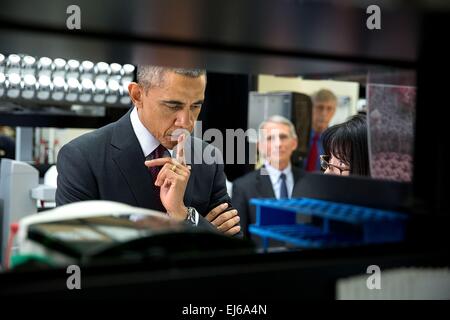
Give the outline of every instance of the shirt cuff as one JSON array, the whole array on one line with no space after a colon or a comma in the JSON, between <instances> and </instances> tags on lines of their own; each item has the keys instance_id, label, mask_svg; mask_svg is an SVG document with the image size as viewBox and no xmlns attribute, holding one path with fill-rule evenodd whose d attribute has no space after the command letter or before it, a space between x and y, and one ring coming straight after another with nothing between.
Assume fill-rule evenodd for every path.
<instances>
[{"instance_id":1,"label":"shirt cuff","mask_svg":"<svg viewBox=\"0 0 450 320\"><path fill-rule=\"evenodd\" d=\"M194 216L195 220L195 226L198 226L199 219L199 215L198 211L194 208L195 212L195 218Z\"/></svg>"}]
</instances>

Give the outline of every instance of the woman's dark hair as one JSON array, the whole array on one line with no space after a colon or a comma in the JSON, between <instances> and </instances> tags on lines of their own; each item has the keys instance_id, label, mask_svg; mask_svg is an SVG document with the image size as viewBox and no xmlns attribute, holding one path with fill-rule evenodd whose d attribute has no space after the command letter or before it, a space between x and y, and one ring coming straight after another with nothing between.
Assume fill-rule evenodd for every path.
<instances>
[{"instance_id":1,"label":"woman's dark hair","mask_svg":"<svg viewBox=\"0 0 450 320\"><path fill-rule=\"evenodd\" d=\"M370 176L368 146L368 141L366 115L359 114L349 118L346 122L332 126L325 130L322 136L324 151L326 155L333 155L345 163L350 164L350 174L365 176Z\"/></svg>"}]
</instances>

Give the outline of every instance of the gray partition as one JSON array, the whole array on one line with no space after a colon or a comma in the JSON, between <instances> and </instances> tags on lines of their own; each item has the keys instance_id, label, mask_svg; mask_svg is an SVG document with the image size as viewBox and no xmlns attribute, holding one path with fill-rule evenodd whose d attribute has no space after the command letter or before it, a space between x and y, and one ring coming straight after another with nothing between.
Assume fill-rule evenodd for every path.
<instances>
[{"instance_id":1,"label":"gray partition","mask_svg":"<svg viewBox=\"0 0 450 320\"><path fill-rule=\"evenodd\" d=\"M0 222L2 234L0 238L1 256L1 260L3 265L4 256L8 241L10 224L19 220L23 217L37 212L36 201L31 198L31 190L39 185L39 173L37 169L26 163L8 159L2 159L0 173L0 200L2 204L0 212Z\"/></svg>"}]
</instances>

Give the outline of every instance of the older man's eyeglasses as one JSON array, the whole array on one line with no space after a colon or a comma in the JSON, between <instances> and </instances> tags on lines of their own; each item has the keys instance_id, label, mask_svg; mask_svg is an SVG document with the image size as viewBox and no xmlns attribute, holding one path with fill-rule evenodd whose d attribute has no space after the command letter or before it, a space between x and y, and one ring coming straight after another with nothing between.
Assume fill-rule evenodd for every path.
<instances>
[{"instance_id":1,"label":"older man's eyeglasses","mask_svg":"<svg viewBox=\"0 0 450 320\"><path fill-rule=\"evenodd\" d=\"M350 168L346 167L342 167L332 164L329 163L330 159L330 156L328 155L320 155L320 163L322 171L324 172L328 169L334 173L341 175L342 175L342 173L346 171L350 171Z\"/></svg>"}]
</instances>

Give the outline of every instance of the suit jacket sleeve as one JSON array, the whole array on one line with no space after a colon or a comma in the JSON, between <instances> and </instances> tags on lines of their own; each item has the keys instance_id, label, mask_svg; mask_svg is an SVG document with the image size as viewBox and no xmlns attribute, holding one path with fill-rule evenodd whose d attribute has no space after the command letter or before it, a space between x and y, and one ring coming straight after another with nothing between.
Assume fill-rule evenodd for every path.
<instances>
[{"instance_id":1,"label":"suit jacket sleeve","mask_svg":"<svg viewBox=\"0 0 450 320\"><path fill-rule=\"evenodd\" d=\"M248 202L249 200L247 197L244 189L239 181L238 181L233 184L232 195L232 201L233 207L237 209L240 217L240 223L244 237L248 238L249 234L248 230L249 218Z\"/></svg>"},{"instance_id":2,"label":"suit jacket sleeve","mask_svg":"<svg viewBox=\"0 0 450 320\"><path fill-rule=\"evenodd\" d=\"M57 206L79 201L98 199L98 191L93 173L87 160L78 148L74 144L69 143L62 148L58 154L57 165L58 176L57 179L56 202Z\"/></svg>"},{"instance_id":3,"label":"suit jacket sleeve","mask_svg":"<svg viewBox=\"0 0 450 320\"><path fill-rule=\"evenodd\" d=\"M216 168L215 173L209 205L208 210L205 215L213 209L219 205L223 203L228 203L229 205L227 211L233 209L232 203L226 187L226 177L224 171L224 167L222 157L220 152L216 149L217 150L216 155ZM235 237L242 238L243 235L242 230L238 234L234 235ZM206 223L210 223L205 219L204 219ZM240 225L240 221L238 224Z\"/></svg>"},{"instance_id":4,"label":"suit jacket sleeve","mask_svg":"<svg viewBox=\"0 0 450 320\"><path fill-rule=\"evenodd\" d=\"M214 208L219 205L226 202L231 208L231 200L229 196L227 191L223 164L217 164L212 188L211 196L209 204L208 213Z\"/></svg>"}]
</instances>

